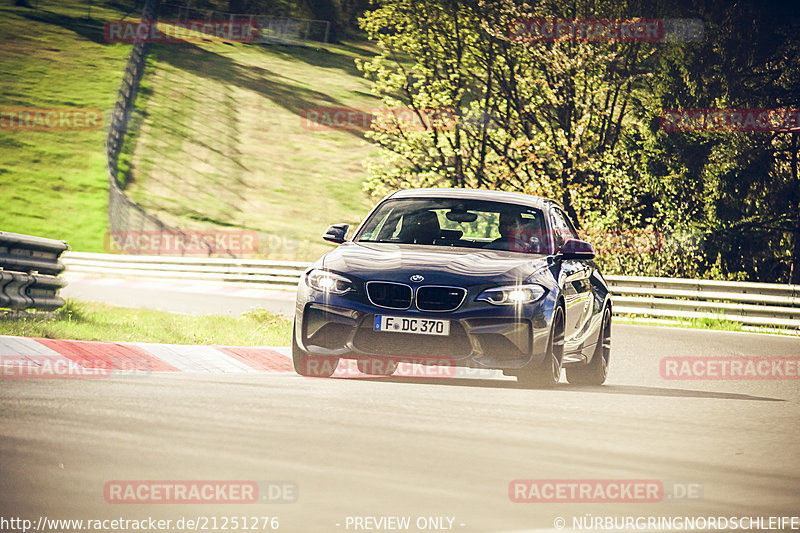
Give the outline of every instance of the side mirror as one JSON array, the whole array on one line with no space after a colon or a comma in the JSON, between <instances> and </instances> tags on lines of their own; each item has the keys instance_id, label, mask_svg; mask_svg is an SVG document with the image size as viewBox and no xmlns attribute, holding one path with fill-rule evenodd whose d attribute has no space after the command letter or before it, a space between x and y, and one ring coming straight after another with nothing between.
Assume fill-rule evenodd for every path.
<instances>
[{"instance_id":1,"label":"side mirror","mask_svg":"<svg viewBox=\"0 0 800 533\"><path fill-rule=\"evenodd\" d=\"M563 245L560 251L560 255L565 259L593 259L596 255L592 245L585 241L577 239L568 239Z\"/></svg>"},{"instance_id":2,"label":"side mirror","mask_svg":"<svg viewBox=\"0 0 800 533\"><path fill-rule=\"evenodd\" d=\"M349 228L349 224L336 224L329 226L323 235L323 239L327 241L332 242L339 244L343 243L345 241L345 237Z\"/></svg>"}]
</instances>

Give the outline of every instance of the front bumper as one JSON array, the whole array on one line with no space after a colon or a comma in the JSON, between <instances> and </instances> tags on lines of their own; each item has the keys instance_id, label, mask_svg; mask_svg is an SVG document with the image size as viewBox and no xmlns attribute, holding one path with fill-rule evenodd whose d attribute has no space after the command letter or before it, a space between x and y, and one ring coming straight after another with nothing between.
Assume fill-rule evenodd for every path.
<instances>
[{"instance_id":1,"label":"front bumper","mask_svg":"<svg viewBox=\"0 0 800 533\"><path fill-rule=\"evenodd\" d=\"M536 303L519 306L495 306L485 302L474 302L474 295L469 295L463 304L455 311L443 313L419 311L415 309L395 310L384 308L352 298L325 294L302 287L298 293L295 330L297 345L311 355L358 359L383 357L398 361L438 364L444 361L453 366L511 370L518 369L530 363L536 364L542 360L546 351L552 314L555 303L551 293ZM375 315L439 319L450 320L450 334L446 336L374 331Z\"/></svg>"}]
</instances>

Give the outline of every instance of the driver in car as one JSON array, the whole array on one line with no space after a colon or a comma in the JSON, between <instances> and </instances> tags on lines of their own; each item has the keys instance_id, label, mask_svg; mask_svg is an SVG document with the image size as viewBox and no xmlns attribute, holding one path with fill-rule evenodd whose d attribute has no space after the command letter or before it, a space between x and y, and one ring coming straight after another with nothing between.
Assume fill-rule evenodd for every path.
<instances>
[{"instance_id":1,"label":"driver in car","mask_svg":"<svg viewBox=\"0 0 800 533\"><path fill-rule=\"evenodd\" d=\"M483 247L489 249L525 252L531 251L532 247L537 247L538 243L533 231L528 231L519 212L501 212L499 218L499 223L498 230L501 236Z\"/></svg>"}]
</instances>

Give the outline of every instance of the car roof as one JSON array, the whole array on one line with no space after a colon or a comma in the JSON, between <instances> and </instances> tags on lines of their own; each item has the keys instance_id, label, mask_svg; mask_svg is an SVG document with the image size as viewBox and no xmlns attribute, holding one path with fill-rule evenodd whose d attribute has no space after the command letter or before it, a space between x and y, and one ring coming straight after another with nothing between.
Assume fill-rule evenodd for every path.
<instances>
[{"instance_id":1,"label":"car roof","mask_svg":"<svg viewBox=\"0 0 800 533\"><path fill-rule=\"evenodd\" d=\"M416 198L442 198L486 200L521 205L519 204L545 209L550 203L558 206L557 202L546 198L515 192L499 191L483 189L441 188L421 188L419 189L406 189L397 191L387 196L386 199Z\"/></svg>"}]
</instances>

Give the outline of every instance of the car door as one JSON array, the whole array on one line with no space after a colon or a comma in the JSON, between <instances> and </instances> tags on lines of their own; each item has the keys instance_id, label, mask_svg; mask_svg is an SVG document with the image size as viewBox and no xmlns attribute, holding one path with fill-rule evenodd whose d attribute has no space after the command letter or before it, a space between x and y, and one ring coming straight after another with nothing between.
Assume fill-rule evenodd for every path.
<instances>
[{"instance_id":1,"label":"car door","mask_svg":"<svg viewBox=\"0 0 800 533\"><path fill-rule=\"evenodd\" d=\"M592 295L590 279L592 272L592 267L587 260L561 259L560 285L563 291L566 306L565 319L565 352L572 353L580 353L588 333L592 310ZM569 239L578 238L577 233L568 218L558 207L552 206L550 213L556 251L560 250L564 243Z\"/></svg>"}]
</instances>

